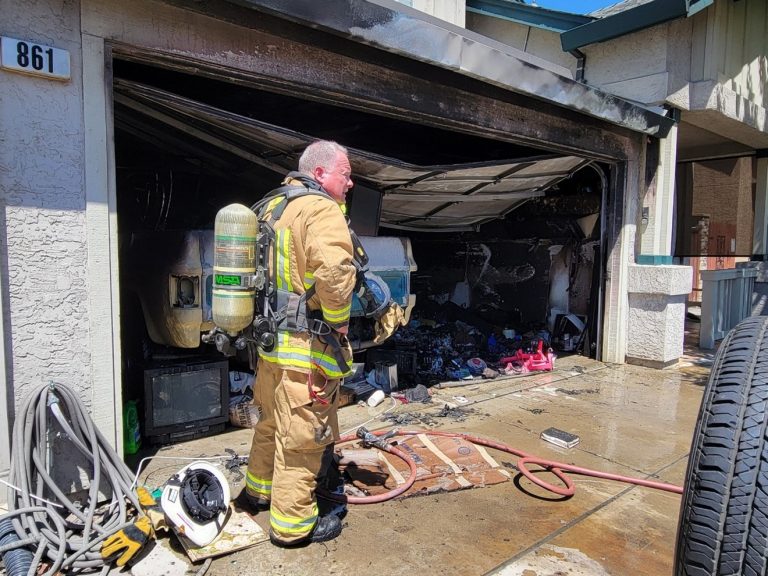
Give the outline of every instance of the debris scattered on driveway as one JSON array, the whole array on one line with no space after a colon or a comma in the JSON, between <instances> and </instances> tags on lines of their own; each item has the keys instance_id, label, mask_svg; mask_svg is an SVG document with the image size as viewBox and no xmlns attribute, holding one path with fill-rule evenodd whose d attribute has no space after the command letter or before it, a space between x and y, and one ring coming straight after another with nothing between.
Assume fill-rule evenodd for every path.
<instances>
[{"instance_id":1,"label":"debris scattered on driveway","mask_svg":"<svg viewBox=\"0 0 768 576\"><path fill-rule=\"evenodd\" d=\"M409 403L419 402L422 403L430 403L432 400L431 396L427 388L424 385L420 384L412 389L407 389L404 394L405 400Z\"/></svg>"},{"instance_id":2,"label":"debris scattered on driveway","mask_svg":"<svg viewBox=\"0 0 768 576\"><path fill-rule=\"evenodd\" d=\"M551 427L541 432L541 439L563 448L571 448L579 443L580 439L577 435L552 427Z\"/></svg>"},{"instance_id":3,"label":"debris scattered on driveway","mask_svg":"<svg viewBox=\"0 0 768 576\"><path fill-rule=\"evenodd\" d=\"M393 414L387 414L382 417L382 420L390 422L395 425L400 426L417 425L436 426L437 423L431 416L417 412L411 412L413 413Z\"/></svg>"},{"instance_id":4,"label":"debris scattered on driveway","mask_svg":"<svg viewBox=\"0 0 768 576\"><path fill-rule=\"evenodd\" d=\"M522 409L527 411L530 412L535 415L539 415L546 412L547 411L541 408L525 408L523 407Z\"/></svg>"},{"instance_id":5,"label":"debris scattered on driveway","mask_svg":"<svg viewBox=\"0 0 768 576\"><path fill-rule=\"evenodd\" d=\"M225 448L225 452L232 457L224 463L224 466L232 476L234 482L239 482L245 478L245 477L240 469L241 466L248 464L248 456L240 456L233 450L229 448Z\"/></svg>"},{"instance_id":6,"label":"debris scattered on driveway","mask_svg":"<svg viewBox=\"0 0 768 576\"><path fill-rule=\"evenodd\" d=\"M557 388L556 392L559 392L569 396L574 396L586 394L595 394L600 391L597 389L569 389Z\"/></svg>"},{"instance_id":7,"label":"debris scattered on driveway","mask_svg":"<svg viewBox=\"0 0 768 576\"><path fill-rule=\"evenodd\" d=\"M453 420L458 422L466 420L469 415L470 409L469 410L456 407L451 407L447 404L434 416L442 418L450 418Z\"/></svg>"}]
</instances>

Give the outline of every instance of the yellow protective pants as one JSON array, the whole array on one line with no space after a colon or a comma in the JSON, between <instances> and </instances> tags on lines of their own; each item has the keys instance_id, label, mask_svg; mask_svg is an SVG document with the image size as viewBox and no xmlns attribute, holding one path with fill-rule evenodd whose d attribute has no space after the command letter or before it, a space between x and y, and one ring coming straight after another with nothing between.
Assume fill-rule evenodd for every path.
<instances>
[{"instance_id":1,"label":"yellow protective pants","mask_svg":"<svg viewBox=\"0 0 768 576\"><path fill-rule=\"evenodd\" d=\"M259 359L254 392L254 403L260 407L262 413L255 430L249 458L246 489L249 494L270 500L270 521L273 537L287 544L307 537L318 520L318 512L315 491L325 449L338 438L337 414L340 380L326 380L317 371L312 371L314 399L308 384L309 374L282 368L276 364Z\"/></svg>"}]
</instances>

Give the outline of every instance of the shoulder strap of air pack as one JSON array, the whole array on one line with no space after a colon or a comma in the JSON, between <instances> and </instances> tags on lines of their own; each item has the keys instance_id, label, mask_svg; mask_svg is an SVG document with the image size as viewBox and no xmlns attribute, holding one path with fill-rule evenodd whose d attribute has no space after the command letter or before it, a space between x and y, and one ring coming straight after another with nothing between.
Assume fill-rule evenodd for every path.
<instances>
[{"instance_id":1,"label":"shoulder strap of air pack","mask_svg":"<svg viewBox=\"0 0 768 576\"><path fill-rule=\"evenodd\" d=\"M299 181L302 185L292 184L285 184L271 191L250 208L259 216L259 220L267 223L272 227L276 221L280 219L290 201L297 198L310 195L315 195L334 200L318 183L300 172L291 172L286 175L286 180L291 179ZM359 238L349 224L349 218L346 219L353 246L353 261L359 276L366 270L369 258ZM274 206L270 212L268 220L262 220L270 202L282 197L281 201ZM307 300L313 296L315 290L313 285L306 292L303 299Z\"/></svg>"},{"instance_id":2,"label":"shoulder strap of air pack","mask_svg":"<svg viewBox=\"0 0 768 576\"><path fill-rule=\"evenodd\" d=\"M281 217L288 203L292 200L299 197L310 195L315 195L327 198L333 200L331 196L316 182L302 173L296 172L291 172L286 176L286 180L292 180L300 182L300 184L285 184L273 190L268 193L251 207L251 210L257 214L261 220L264 215L268 206L276 199L282 198L282 200L274 206L270 212L269 223L272 225Z\"/></svg>"}]
</instances>

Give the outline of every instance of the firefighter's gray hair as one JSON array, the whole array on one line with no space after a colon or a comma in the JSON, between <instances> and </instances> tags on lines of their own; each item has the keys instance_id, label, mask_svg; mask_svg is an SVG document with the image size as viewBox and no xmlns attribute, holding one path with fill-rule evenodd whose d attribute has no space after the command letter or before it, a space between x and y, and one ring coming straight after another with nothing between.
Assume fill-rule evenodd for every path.
<instances>
[{"instance_id":1,"label":"firefighter's gray hair","mask_svg":"<svg viewBox=\"0 0 768 576\"><path fill-rule=\"evenodd\" d=\"M334 141L322 140L314 142L307 147L299 159L298 168L299 172L312 176L316 167L320 167L328 169L334 161L338 153L348 154L347 149Z\"/></svg>"}]
</instances>

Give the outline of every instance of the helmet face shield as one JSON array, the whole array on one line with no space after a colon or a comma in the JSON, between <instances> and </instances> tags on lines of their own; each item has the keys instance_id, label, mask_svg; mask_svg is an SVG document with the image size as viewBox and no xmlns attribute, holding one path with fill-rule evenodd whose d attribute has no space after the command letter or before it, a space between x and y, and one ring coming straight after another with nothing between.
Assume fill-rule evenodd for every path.
<instances>
[{"instance_id":1,"label":"helmet face shield","mask_svg":"<svg viewBox=\"0 0 768 576\"><path fill-rule=\"evenodd\" d=\"M369 272L365 272L363 280L360 285L357 295L362 305L365 317L377 317L381 315L389 304L391 300L391 294L388 286L384 280L379 276Z\"/></svg>"}]
</instances>

